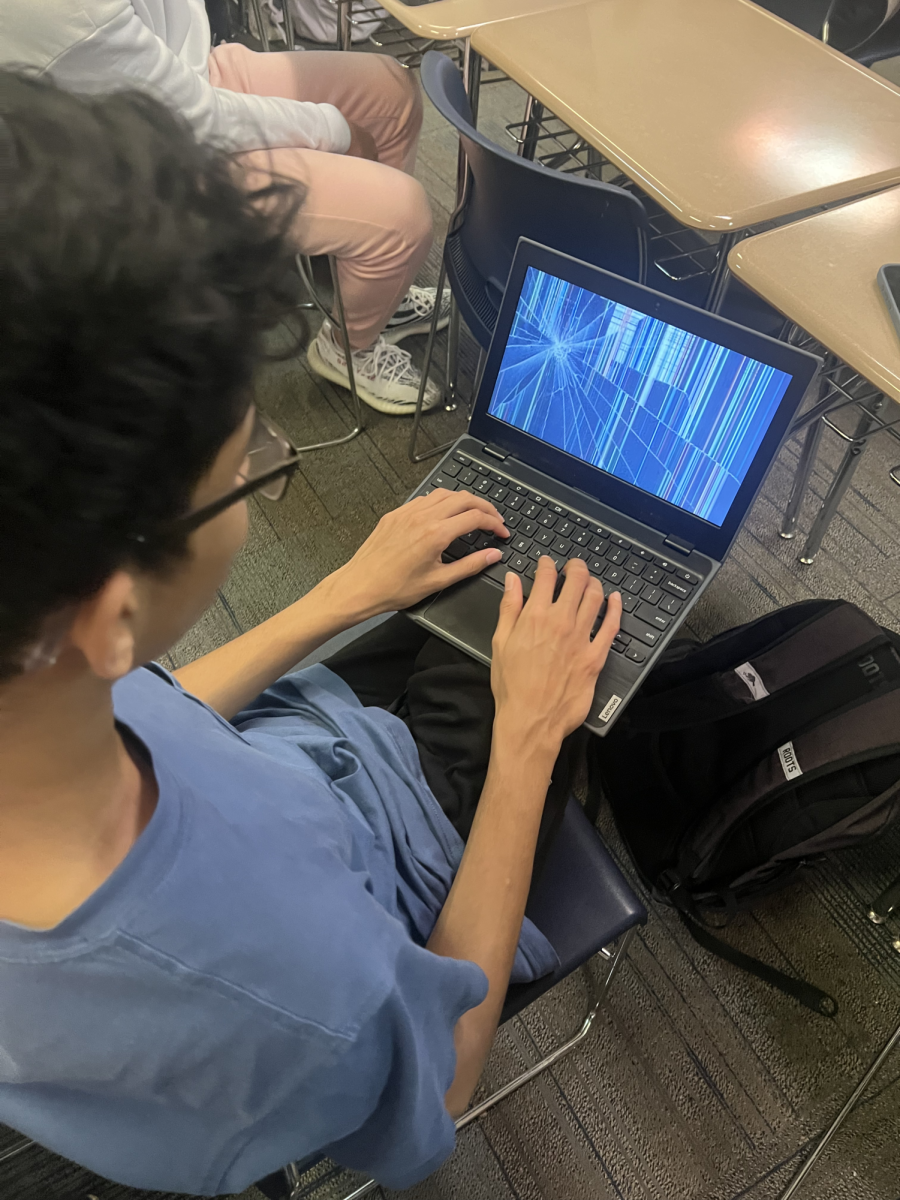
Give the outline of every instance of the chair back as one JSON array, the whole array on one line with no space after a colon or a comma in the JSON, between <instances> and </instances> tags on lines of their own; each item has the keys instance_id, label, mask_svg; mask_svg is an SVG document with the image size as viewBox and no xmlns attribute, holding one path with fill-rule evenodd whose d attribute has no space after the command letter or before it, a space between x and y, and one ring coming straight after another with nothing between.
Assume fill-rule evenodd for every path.
<instances>
[{"instance_id":1,"label":"chair back","mask_svg":"<svg viewBox=\"0 0 900 1200\"><path fill-rule=\"evenodd\" d=\"M421 68L422 87L441 115L457 129L470 167L465 203L449 234L445 251L448 275L463 316L478 341L485 347L489 342L517 243L522 236L635 281L644 283L647 267L648 218L638 197L620 187L551 170L496 145L475 128L460 73L450 59L435 50L424 55Z\"/></svg>"}]
</instances>

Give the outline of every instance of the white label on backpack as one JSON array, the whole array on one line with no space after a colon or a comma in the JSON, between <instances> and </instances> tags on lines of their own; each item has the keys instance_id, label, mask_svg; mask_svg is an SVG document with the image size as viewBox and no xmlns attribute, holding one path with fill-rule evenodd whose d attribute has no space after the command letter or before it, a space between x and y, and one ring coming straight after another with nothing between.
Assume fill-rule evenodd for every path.
<instances>
[{"instance_id":1,"label":"white label on backpack","mask_svg":"<svg viewBox=\"0 0 900 1200\"><path fill-rule=\"evenodd\" d=\"M753 699L758 700L768 697L769 693L756 670L751 666L748 661L735 668L735 672L751 692Z\"/></svg>"},{"instance_id":2,"label":"white label on backpack","mask_svg":"<svg viewBox=\"0 0 900 1200\"><path fill-rule=\"evenodd\" d=\"M605 723L607 723L615 712L622 702L622 698L614 694L609 700L605 706L598 715L598 719Z\"/></svg>"},{"instance_id":3,"label":"white label on backpack","mask_svg":"<svg viewBox=\"0 0 900 1200\"><path fill-rule=\"evenodd\" d=\"M792 779L804 774L798 762L792 741L789 741L778 748L778 754L786 780Z\"/></svg>"}]
</instances>

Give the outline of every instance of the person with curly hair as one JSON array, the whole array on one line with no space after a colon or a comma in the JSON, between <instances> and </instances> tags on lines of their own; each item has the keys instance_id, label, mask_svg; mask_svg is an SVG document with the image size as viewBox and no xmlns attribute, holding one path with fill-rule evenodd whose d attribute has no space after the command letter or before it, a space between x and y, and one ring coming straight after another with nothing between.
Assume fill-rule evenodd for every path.
<instances>
[{"instance_id":1,"label":"person with curly hair","mask_svg":"<svg viewBox=\"0 0 900 1200\"><path fill-rule=\"evenodd\" d=\"M386 515L346 564L272 619L171 675L155 663L210 605L247 533L247 496L280 497L299 461L283 435L250 401L264 334L284 311L283 285L300 196L292 185L268 178L250 193L226 154L196 141L182 121L146 94L71 95L45 80L0 71L0 1122L99 1174L138 1188L206 1195L240 1191L287 1163L320 1151L397 1189L423 1178L447 1156L490 1047L509 981L534 979L555 966L553 949L523 915L552 772L564 737L583 722L617 625L618 597L592 642L603 588L575 561L555 602L556 569L543 558L527 605L517 576L510 575L496 635L492 675L399 614L315 665L290 669L338 635L478 572L501 556L496 547L444 564L441 551L467 531L505 532L487 499L439 489ZM467 723L453 720L452 687L440 689L432 727L403 713L428 717L429 693L416 682L465 678L477 710ZM475 815L458 802L477 785Z\"/></svg>"}]
</instances>

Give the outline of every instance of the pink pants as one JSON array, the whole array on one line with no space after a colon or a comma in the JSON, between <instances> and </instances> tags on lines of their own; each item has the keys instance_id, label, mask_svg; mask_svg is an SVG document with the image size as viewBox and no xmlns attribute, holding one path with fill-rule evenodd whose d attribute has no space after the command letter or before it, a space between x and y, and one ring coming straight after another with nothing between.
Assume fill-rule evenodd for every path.
<instances>
[{"instance_id":1,"label":"pink pants","mask_svg":"<svg viewBox=\"0 0 900 1200\"><path fill-rule=\"evenodd\" d=\"M379 162L310 149L280 148L252 151L241 157L249 168L296 179L306 187L306 199L296 223L297 246L305 253L335 255L352 347L365 348L376 339L425 260L432 241L431 211L425 192L412 175L422 117L422 100L415 77L388 56L327 51L256 53L237 43L225 43L213 49L209 62L211 84L236 92L332 104L351 122L370 132L377 146Z\"/></svg>"}]
</instances>

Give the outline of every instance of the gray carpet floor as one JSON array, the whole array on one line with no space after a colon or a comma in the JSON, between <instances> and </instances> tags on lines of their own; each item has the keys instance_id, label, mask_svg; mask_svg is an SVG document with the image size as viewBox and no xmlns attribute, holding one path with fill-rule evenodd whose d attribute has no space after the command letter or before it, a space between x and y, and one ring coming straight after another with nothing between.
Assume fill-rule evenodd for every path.
<instances>
[{"instance_id":1,"label":"gray carpet floor","mask_svg":"<svg viewBox=\"0 0 900 1200\"><path fill-rule=\"evenodd\" d=\"M773 1200L900 1018L900 955L891 948L891 933L866 921L866 905L900 869L900 828L876 844L824 860L806 881L738 919L727 934L735 945L825 985L842 1004L836 1021L816 1018L788 999L707 954L692 942L672 913L649 901L650 920L639 935L591 1037L576 1053L462 1134L456 1153L435 1176L403 1195L417 1200ZM410 423L368 411L366 433L347 446L310 456L281 505L251 504L251 534L217 603L172 651L167 664L179 666L277 612L348 558L382 513L401 503L429 466L412 466L405 455ZM794 543L781 540L777 530L797 459L797 444L786 445L728 560L692 619L692 631L702 638L783 605L811 596L842 597L857 603L884 624L900 630L900 497L887 472L900 458L900 444L875 438L814 564L803 568L796 560L799 538L808 528L841 450L835 438L826 438ZM898 1200L900 1189L900 1051L883 1072L801 1194L817 1200ZM312 376L301 353L260 371L257 399L301 445L350 429L347 394ZM585 1004L580 980L573 977L500 1032L486 1073L489 1086L503 1081L580 1024ZM151 1195L104 1182L36 1147L2 1162L17 1135L0 1131L0 1196L5 1200L53 1200L72 1187L89 1185L101 1200L150 1200ZM433 201L437 231L444 229L455 178L455 140L433 112L428 113L418 172ZM521 110L521 93L509 82L484 89L481 126L496 139ZM306 1181L309 1200L330 1200L348 1190L349 1178L324 1165ZM424 422L424 439L434 445L462 431L464 415L439 411ZM633 874L607 812L601 813L600 830L627 874ZM286 323L272 343L283 351L298 332ZM469 342L463 346L464 367L471 372L475 355ZM438 261L435 249L423 277L433 282Z\"/></svg>"}]
</instances>

